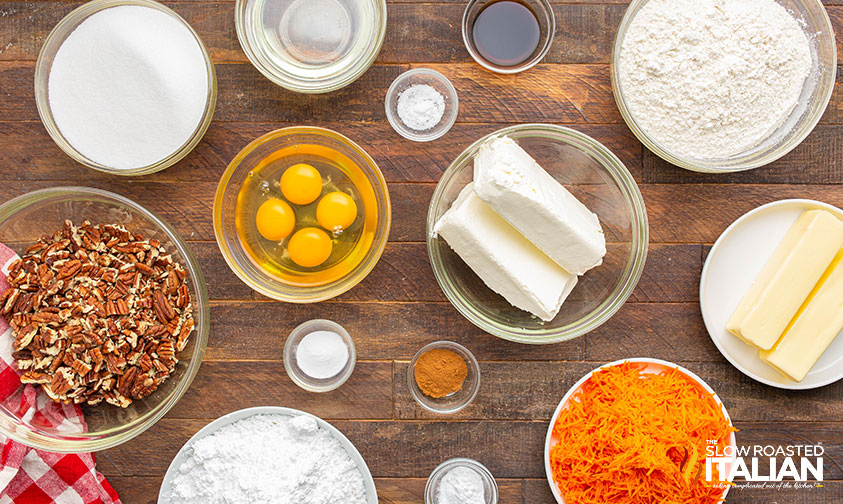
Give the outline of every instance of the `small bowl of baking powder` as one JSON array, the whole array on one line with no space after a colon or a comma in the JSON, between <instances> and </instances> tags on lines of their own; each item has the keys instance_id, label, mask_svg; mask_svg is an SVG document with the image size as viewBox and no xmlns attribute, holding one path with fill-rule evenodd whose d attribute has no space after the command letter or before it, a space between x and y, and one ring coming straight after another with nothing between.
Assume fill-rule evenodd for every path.
<instances>
[{"instance_id":1,"label":"small bowl of baking powder","mask_svg":"<svg viewBox=\"0 0 843 504\"><path fill-rule=\"evenodd\" d=\"M332 321L320 319L303 322L291 332L285 344L283 359L286 372L295 384L303 389L312 392L328 392L334 390L344 384L352 374L356 363L356 348L350 335L343 327Z\"/></svg>"},{"instance_id":2,"label":"small bowl of baking powder","mask_svg":"<svg viewBox=\"0 0 843 504\"><path fill-rule=\"evenodd\" d=\"M423 142L435 140L449 131L455 122L458 115L459 107L456 89L444 75L431 69L419 68L402 73L391 85L387 92L385 102L386 115L393 128L402 136L412 141Z\"/></svg>"},{"instance_id":3,"label":"small bowl of baking powder","mask_svg":"<svg viewBox=\"0 0 843 504\"><path fill-rule=\"evenodd\" d=\"M429 477L425 489L425 504L498 504L498 489L495 479L489 470L481 463L469 458L454 458L444 462L435 468Z\"/></svg>"}]
</instances>

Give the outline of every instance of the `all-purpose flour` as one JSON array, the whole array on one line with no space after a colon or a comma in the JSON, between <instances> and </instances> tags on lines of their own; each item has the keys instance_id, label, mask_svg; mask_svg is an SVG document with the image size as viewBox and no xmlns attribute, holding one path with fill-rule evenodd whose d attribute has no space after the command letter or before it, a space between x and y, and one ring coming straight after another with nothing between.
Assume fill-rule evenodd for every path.
<instances>
[{"instance_id":1,"label":"all-purpose flour","mask_svg":"<svg viewBox=\"0 0 843 504\"><path fill-rule=\"evenodd\" d=\"M758 145L787 119L796 106L812 65L810 43L799 22L775 0L650 0L634 18L625 37L620 54L619 79L629 110L645 132L675 154L707 159L728 157Z\"/></svg>"},{"instance_id":2,"label":"all-purpose flour","mask_svg":"<svg viewBox=\"0 0 843 504\"><path fill-rule=\"evenodd\" d=\"M313 418L307 416L255 415L230 424L188 446L188 459L181 466L172 486L171 504L367 504L366 493L362 474L341 445L328 431L321 429Z\"/></svg>"},{"instance_id":3,"label":"all-purpose flour","mask_svg":"<svg viewBox=\"0 0 843 504\"><path fill-rule=\"evenodd\" d=\"M100 164L117 169L141 168L165 159L185 145L200 124L206 108L208 91L208 73L201 47L189 29L172 16L151 7L124 5L100 10L81 23L60 46L51 67L48 82L49 105L57 127L68 142L84 156Z\"/></svg>"}]
</instances>

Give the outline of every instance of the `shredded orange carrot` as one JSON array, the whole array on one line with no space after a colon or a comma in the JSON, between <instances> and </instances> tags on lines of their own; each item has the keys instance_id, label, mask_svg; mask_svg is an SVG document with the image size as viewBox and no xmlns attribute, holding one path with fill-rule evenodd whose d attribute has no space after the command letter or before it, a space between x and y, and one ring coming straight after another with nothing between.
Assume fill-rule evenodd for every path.
<instances>
[{"instance_id":1,"label":"shredded orange carrot","mask_svg":"<svg viewBox=\"0 0 843 504\"><path fill-rule=\"evenodd\" d=\"M713 504L721 501L724 486L719 482L706 482L705 465L708 441L716 441L721 450L729 443L731 432L736 430L728 422L714 396L676 368L658 373L645 372L646 364L626 363L596 371L571 398L553 426L553 435L559 442L549 451L553 477L567 504Z\"/></svg>"}]
</instances>

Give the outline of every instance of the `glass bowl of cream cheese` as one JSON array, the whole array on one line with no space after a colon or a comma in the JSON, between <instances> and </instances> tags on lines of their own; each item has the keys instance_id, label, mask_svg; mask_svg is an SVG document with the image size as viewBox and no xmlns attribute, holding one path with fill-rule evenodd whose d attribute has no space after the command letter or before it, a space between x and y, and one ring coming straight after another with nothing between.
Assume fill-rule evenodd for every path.
<instances>
[{"instance_id":1,"label":"glass bowl of cream cheese","mask_svg":"<svg viewBox=\"0 0 843 504\"><path fill-rule=\"evenodd\" d=\"M555 343L579 337L599 327L615 314L629 297L639 280L646 260L649 236L647 214L642 196L630 172L610 150L589 136L569 128L547 124L525 124L505 128L480 139L463 151L445 171L433 194L427 217L427 250L434 274L445 295L459 312L482 330L504 339L527 344ZM596 266L593 260L587 271L570 274L577 279L571 289L566 286L561 307L545 286L564 274L555 266L545 264L551 259L539 259L541 252L515 248L512 241L522 240L515 229L502 233L495 231L510 225L488 212L475 213L464 220L465 240L452 229L446 241L441 225L442 217L463 198L475 179L475 161L484 146L500 138L508 138L529 154L552 179L541 179L534 187L559 183L597 217L605 243L605 254ZM576 238L563 229L523 216L534 232L564 241ZM550 312L531 312L517 307L508 300L529 299L543 301L550 297ZM545 214L551 222L565 214L564 208L547 208ZM458 219L454 219L456 229L460 229ZM533 242L537 236L528 232Z\"/></svg>"}]
</instances>

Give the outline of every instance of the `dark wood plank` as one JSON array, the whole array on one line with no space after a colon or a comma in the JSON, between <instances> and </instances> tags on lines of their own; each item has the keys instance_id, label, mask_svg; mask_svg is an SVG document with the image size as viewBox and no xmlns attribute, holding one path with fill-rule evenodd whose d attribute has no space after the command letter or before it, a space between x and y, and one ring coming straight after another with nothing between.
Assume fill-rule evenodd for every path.
<instances>
[{"instance_id":1,"label":"dark wood plank","mask_svg":"<svg viewBox=\"0 0 843 504\"><path fill-rule=\"evenodd\" d=\"M355 123L307 121L308 125L325 127L346 135L367 151L375 160L388 182L411 183L415 182L436 183L450 164L463 150L481 137L512 124L457 124L444 137L421 148L415 143L400 137L384 119L379 122ZM6 181L73 180L83 178L92 182L114 180L113 176L90 170L72 160L52 142L40 122L0 122L0 142L7 147L0 165ZM293 123L236 123L214 121L202 141L185 159L165 171L133 179L139 181L217 182L230 161L251 141L264 134L279 128L297 125ZM593 137L614 152L635 176L641 176L642 146L624 125L601 125L577 124L574 128Z\"/></svg>"},{"instance_id":2,"label":"dark wood plank","mask_svg":"<svg viewBox=\"0 0 843 504\"><path fill-rule=\"evenodd\" d=\"M463 63L472 61L463 44L460 28L464 7L462 3L437 5L433 8L427 3L396 3L388 8L389 27L378 62L383 63ZM609 3L580 3L558 3L553 8L557 24L556 36L544 63L609 63L616 30L626 10L626 5ZM61 18L82 3L73 1L27 2L7 1L0 3L0 11L5 13L5 25L9 28L0 39L0 60L35 60L47 34ZM238 42L234 24L234 2L204 2L164 2L183 17L196 30L216 62L248 62ZM828 12L837 33L843 32L843 8L829 7ZM404 42L409 38L415 41L412 45Z\"/></svg>"},{"instance_id":3,"label":"dark wood plank","mask_svg":"<svg viewBox=\"0 0 843 504\"><path fill-rule=\"evenodd\" d=\"M423 494L426 482L426 478L374 478L380 504L418 504L424 500ZM107 479L119 494L124 504L152 504L156 503L163 477L133 477L111 476ZM510 479L497 479L499 502L503 504L511 504L521 503L524 480Z\"/></svg>"},{"instance_id":4,"label":"dark wood plank","mask_svg":"<svg viewBox=\"0 0 843 504\"><path fill-rule=\"evenodd\" d=\"M575 362L481 362L481 389L475 401L451 417L460 419L531 420L549 420L565 393L583 376L603 363ZM672 359L704 379L720 396L735 423L747 422L800 421L810 422L837 421L843 413L843 383L805 393L796 394L762 385L744 376L729 364L724 362L702 363L681 362L677 352ZM396 416L402 419L429 419L438 417L420 407L409 394L407 372L408 362L396 362L394 379ZM629 357L651 355L631 353Z\"/></svg>"},{"instance_id":5,"label":"dark wood plank","mask_svg":"<svg viewBox=\"0 0 843 504\"><path fill-rule=\"evenodd\" d=\"M484 333L465 319L447 302L429 303L379 303L334 302L312 305L299 305L276 303L227 302L213 304L214 316L206 359L211 360L246 359L281 360L286 336L300 323L315 318L324 318L336 321L348 330L355 342L358 358L362 360L387 359L410 359L418 349L430 342L442 339L450 340L466 345L479 359L502 360L578 360L584 357L584 339L578 339L548 347L538 347L507 342Z\"/></svg>"},{"instance_id":6,"label":"dark wood plank","mask_svg":"<svg viewBox=\"0 0 843 504\"><path fill-rule=\"evenodd\" d=\"M169 418L201 418L214 419L228 412L252 406L279 405L305 410L326 419L389 419L393 417L392 363L387 361L358 361L351 378L339 389L325 393L311 393L300 388L286 375L283 363L279 360L256 362L246 361L204 362L193 384L176 406L168 414ZM225 393L207 393L216 389ZM277 344L282 346L284 339L279 338Z\"/></svg>"},{"instance_id":7,"label":"dark wood plank","mask_svg":"<svg viewBox=\"0 0 843 504\"><path fill-rule=\"evenodd\" d=\"M426 478L438 463L453 457L468 457L485 464L496 478L544 478L543 447L548 423L539 421L336 421L331 423L341 431L356 445L375 478ZM98 456L99 469L106 475L161 477L177 452L190 437L208 422L204 420L178 420L165 418L132 442L101 452ZM843 444L839 434L843 424L822 422L783 422L775 426L746 423L737 425L742 429L738 436L738 443L745 445L800 441L808 444L821 443L826 447L825 478L829 480L843 479L840 456Z\"/></svg>"},{"instance_id":8,"label":"dark wood plank","mask_svg":"<svg viewBox=\"0 0 843 504\"><path fill-rule=\"evenodd\" d=\"M838 206L843 205L843 191L832 185L780 185L770 186L750 184L738 185L722 185L665 184L641 186L650 219L650 238L652 242L713 243L726 227L743 214L763 204L783 199L796 198L814 199Z\"/></svg>"}]
</instances>

